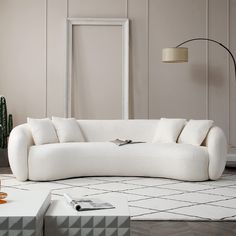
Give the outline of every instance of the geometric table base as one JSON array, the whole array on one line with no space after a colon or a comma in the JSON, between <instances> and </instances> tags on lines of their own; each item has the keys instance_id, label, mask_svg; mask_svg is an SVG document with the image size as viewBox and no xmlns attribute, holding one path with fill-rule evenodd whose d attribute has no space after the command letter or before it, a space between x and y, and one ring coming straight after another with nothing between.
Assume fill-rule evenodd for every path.
<instances>
[{"instance_id":1,"label":"geometric table base","mask_svg":"<svg viewBox=\"0 0 236 236\"><path fill-rule=\"evenodd\" d=\"M28 191L11 189L7 189L8 195L7 203L0 205L0 236L43 236L43 230L44 216L50 204L50 191Z\"/></svg>"},{"instance_id":2,"label":"geometric table base","mask_svg":"<svg viewBox=\"0 0 236 236\"><path fill-rule=\"evenodd\" d=\"M130 236L130 216L56 216L52 217L47 215L45 218L45 236L55 235L60 236L101 236Z\"/></svg>"}]
</instances>

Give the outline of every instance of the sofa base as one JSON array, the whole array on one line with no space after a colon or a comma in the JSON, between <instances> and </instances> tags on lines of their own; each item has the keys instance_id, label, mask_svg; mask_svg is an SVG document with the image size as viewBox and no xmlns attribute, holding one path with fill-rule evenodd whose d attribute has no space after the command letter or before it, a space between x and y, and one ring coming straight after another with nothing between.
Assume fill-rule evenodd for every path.
<instances>
[{"instance_id":1,"label":"sofa base","mask_svg":"<svg viewBox=\"0 0 236 236\"><path fill-rule=\"evenodd\" d=\"M29 154L29 180L42 181L55 180L75 177L92 176L134 176L159 177L176 179L190 181L203 181L209 179L208 172L208 154L206 148L202 147L194 147L193 145L179 144L155 144L151 143L135 144L119 147L112 143L108 142L87 142L83 143L74 143L52 144L37 146L31 146Z\"/></svg>"}]
</instances>

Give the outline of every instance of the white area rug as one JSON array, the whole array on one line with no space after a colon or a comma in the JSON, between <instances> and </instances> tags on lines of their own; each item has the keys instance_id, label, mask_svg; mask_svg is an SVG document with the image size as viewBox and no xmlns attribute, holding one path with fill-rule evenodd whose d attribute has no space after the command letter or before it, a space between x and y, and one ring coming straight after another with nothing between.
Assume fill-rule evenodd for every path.
<instances>
[{"instance_id":1,"label":"white area rug","mask_svg":"<svg viewBox=\"0 0 236 236\"><path fill-rule=\"evenodd\" d=\"M156 178L124 177L87 177L48 182L34 182L30 181L24 182L19 182L11 174L0 174L0 178L2 181L2 191L6 191L10 188L18 189L22 189L26 191L45 189L51 190L52 195L52 199L62 199L62 194L66 192L74 196L92 196L101 198L112 193L116 193L126 197L128 201L132 220L187 220L193 221L197 220L204 221L236 221L236 174L224 174L222 178L216 181L194 182L186 182L168 179Z\"/></svg>"}]
</instances>

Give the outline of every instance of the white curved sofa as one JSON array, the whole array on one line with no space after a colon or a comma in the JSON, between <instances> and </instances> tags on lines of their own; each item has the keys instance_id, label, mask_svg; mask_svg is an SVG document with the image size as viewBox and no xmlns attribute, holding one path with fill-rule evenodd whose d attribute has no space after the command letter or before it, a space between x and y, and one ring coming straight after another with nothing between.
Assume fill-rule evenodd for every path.
<instances>
[{"instance_id":1,"label":"white curved sofa","mask_svg":"<svg viewBox=\"0 0 236 236\"><path fill-rule=\"evenodd\" d=\"M151 143L159 120L78 120L81 129L86 142L68 143L58 143L39 145L34 145L32 135L28 124L19 125L13 129L10 135L8 149L10 166L15 177L21 181L31 180L38 181L46 181L73 177L88 176L141 176L170 178L189 181L202 181L210 179L215 180L220 177L224 169L226 161L226 144L225 137L221 129L215 126L211 128L202 146L196 146L188 144L170 143ZM127 145L120 147L109 141L117 138L124 139L131 139L135 141L144 141L145 143Z\"/></svg>"}]
</instances>

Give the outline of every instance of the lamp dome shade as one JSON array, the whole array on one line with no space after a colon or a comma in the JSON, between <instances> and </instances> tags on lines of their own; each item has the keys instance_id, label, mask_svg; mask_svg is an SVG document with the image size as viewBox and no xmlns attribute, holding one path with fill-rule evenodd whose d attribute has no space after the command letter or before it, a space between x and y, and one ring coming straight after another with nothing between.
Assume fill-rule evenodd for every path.
<instances>
[{"instance_id":1,"label":"lamp dome shade","mask_svg":"<svg viewBox=\"0 0 236 236\"><path fill-rule=\"evenodd\" d=\"M169 63L175 63L184 62L188 62L188 48L184 47L177 47L173 48L164 48L162 51L162 62Z\"/></svg>"}]
</instances>

